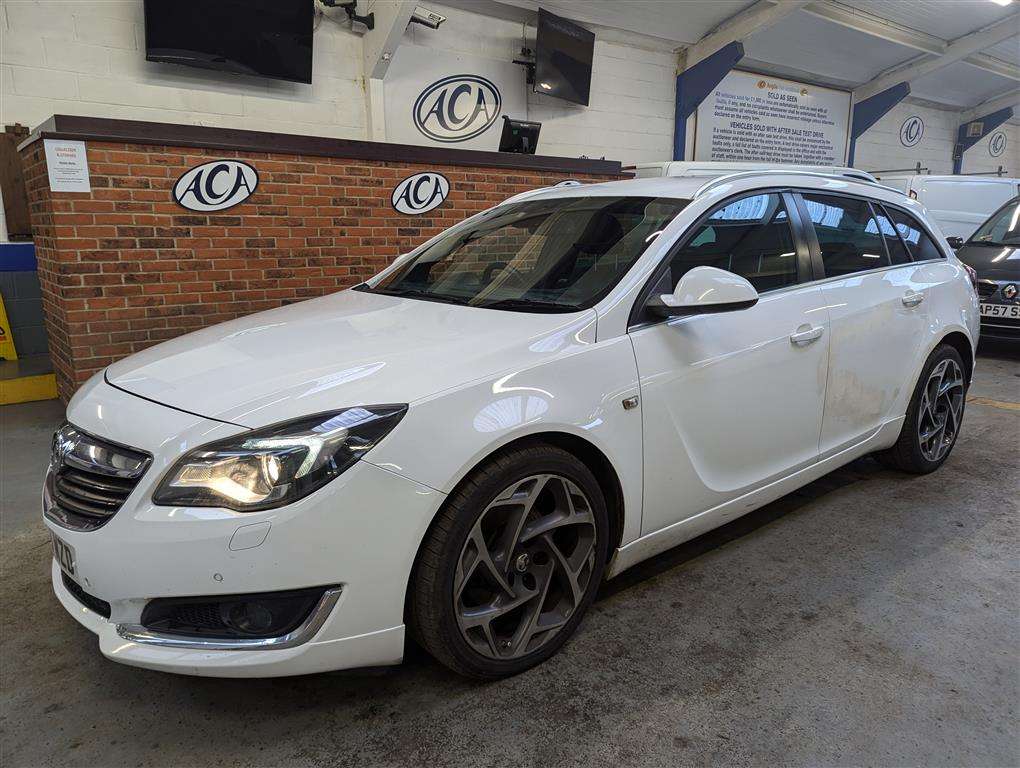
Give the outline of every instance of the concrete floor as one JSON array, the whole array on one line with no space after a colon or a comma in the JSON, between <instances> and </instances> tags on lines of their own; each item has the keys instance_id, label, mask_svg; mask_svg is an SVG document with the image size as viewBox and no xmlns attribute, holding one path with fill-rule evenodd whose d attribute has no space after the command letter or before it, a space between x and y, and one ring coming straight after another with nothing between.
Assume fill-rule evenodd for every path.
<instances>
[{"instance_id":1,"label":"concrete floor","mask_svg":"<svg viewBox=\"0 0 1020 768\"><path fill-rule=\"evenodd\" d=\"M951 458L939 472L922 478L903 476L864 459L701 539L665 554L606 585L578 635L557 658L522 676L492 684L465 682L413 649L405 665L386 672L337 674L262 681L187 678L119 666L100 656L93 636L64 614L48 584L49 542L38 517L38 488L52 430L61 414L52 402L0 408L0 453L3 551L0 656L0 761L4 766L309 765L682 765L1020 765L1020 560L1018 434L1020 411L994 402L1020 402L1020 357L994 348L981 357L971 396L985 399L969 403L963 433Z\"/></svg>"}]
</instances>

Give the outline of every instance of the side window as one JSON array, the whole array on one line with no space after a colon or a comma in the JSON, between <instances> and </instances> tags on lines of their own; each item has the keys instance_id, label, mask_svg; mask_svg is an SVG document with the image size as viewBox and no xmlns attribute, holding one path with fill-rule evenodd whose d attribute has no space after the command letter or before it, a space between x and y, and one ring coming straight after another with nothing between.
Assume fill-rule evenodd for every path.
<instances>
[{"instance_id":1,"label":"side window","mask_svg":"<svg viewBox=\"0 0 1020 768\"><path fill-rule=\"evenodd\" d=\"M897 265L909 263L911 258L895 227L881 206L873 203L873 210L880 230L884 238L892 264Z\"/></svg>"},{"instance_id":2,"label":"side window","mask_svg":"<svg viewBox=\"0 0 1020 768\"><path fill-rule=\"evenodd\" d=\"M945 258L945 256L917 222L908 214L893 208L888 208L889 214L909 252L913 261L920 261Z\"/></svg>"},{"instance_id":3,"label":"side window","mask_svg":"<svg viewBox=\"0 0 1020 768\"><path fill-rule=\"evenodd\" d=\"M712 266L732 272L746 278L760 293L797 283L797 258L792 229L781 196L776 193L754 195L733 201L714 211L679 251L672 258L669 272L661 290L671 292L681 277L692 268L699 266Z\"/></svg>"},{"instance_id":4,"label":"side window","mask_svg":"<svg viewBox=\"0 0 1020 768\"><path fill-rule=\"evenodd\" d=\"M847 275L889 265L889 260L879 226L872 213L870 205L866 200L816 194L802 193L819 245L826 275L830 277Z\"/></svg>"}]
</instances>

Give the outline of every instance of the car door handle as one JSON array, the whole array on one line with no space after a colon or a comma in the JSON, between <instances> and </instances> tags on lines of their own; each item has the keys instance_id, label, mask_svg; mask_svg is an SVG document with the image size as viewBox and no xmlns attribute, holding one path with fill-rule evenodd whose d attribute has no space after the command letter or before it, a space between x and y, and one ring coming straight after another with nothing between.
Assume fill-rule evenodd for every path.
<instances>
[{"instance_id":1,"label":"car door handle","mask_svg":"<svg viewBox=\"0 0 1020 768\"><path fill-rule=\"evenodd\" d=\"M822 336L824 329L822 326L816 326L814 327L804 324L797 329L790 337L792 343L796 345L805 345L814 342Z\"/></svg>"},{"instance_id":2,"label":"car door handle","mask_svg":"<svg viewBox=\"0 0 1020 768\"><path fill-rule=\"evenodd\" d=\"M905 307L914 307L919 305L925 298L923 293L909 290L902 296L902 302Z\"/></svg>"}]
</instances>

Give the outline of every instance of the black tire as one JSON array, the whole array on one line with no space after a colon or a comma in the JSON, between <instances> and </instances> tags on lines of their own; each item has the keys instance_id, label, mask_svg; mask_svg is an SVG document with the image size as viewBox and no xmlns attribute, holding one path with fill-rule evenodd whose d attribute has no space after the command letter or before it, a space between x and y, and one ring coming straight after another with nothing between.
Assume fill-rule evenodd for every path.
<instances>
[{"instance_id":1,"label":"black tire","mask_svg":"<svg viewBox=\"0 0 1020 768\"><path fill-rule=\"evenodd\" d=\"M603 576L608 552L608 514L605 499L593 474L581 461L562 449L545 444L533 444L498 455L471 473L451 495L437 515L420 548L410 585L408 618L413 637L436 659L457 673L478 679L496 679L518 674L544 661L556 653L575 631L593 600ZM587 576L582 599L572 603L564 623L554 631L536 633L549 638L532 651L522 648L522 655L511 659L491 658L472 645L459 624L454 587L459 562L468 555L468 540L482 516L506 489L535 475L550 475L567 480L583 493L594 522L594 540L581 556ZM495 653L497 646L491 640L496 634L489 623L485 639ZM543 592L538 604L538 613L553 594ZM527 580L529 573L507 576L508 581L519 576ZM591 523L584 523L584 531L590 531Z\"/></svg>"},{"instance_id":2,"label":"black tire","mask_svg":"<svg viewBox=\"0 0 1020 768\"><path fill-rule=\"evenodd\" d=\"M959 428L963 419L968 381L964 377L957 426L941 456L934 460L926 456L922 448L918 425L924 414L922 403L925 393L925 388L933 371L944 361L948 360L958 368L961 374L967 370L958 351L948 344L940 344L930 355L923 368L907 409L906 416L898 441L890 448L875 455L878 460L888 467L912 474L929 474L942 465L951 453L959 434Z\"/></svg>"}]
</instances>

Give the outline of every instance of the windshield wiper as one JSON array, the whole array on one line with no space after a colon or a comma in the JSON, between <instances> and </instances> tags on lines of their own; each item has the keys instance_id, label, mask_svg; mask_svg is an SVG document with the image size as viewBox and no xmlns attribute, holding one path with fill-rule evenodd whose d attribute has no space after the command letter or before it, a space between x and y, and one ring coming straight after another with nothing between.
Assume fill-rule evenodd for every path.
<instances>
[{"instance_id":1,"label":"windshield wiper","mask_svg":"<svg viewBox=\"0 0 1020 768\"><path fill-rule=\"evenodd\" d=\"M544 311L562 313L580 311L580 307L576 305L529 299L513 298L508 298L485 303L472 305L482 308L516 310L539 312Z\"/></svg>"},{"instance_id":2,"label":"windshield wiper","mask_svg":"<svg viewBox=\"0 0 1020 768\"><path fill-rule=\"evenodd\" d=\"M445 303L457 305L467 305L467 299L435 294L419 289L371 289L370 292L390 296L406 298L414 298L441 303Z\"/></svg>"}]
</instances>

